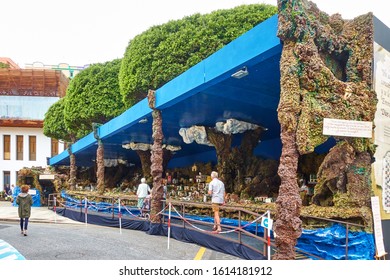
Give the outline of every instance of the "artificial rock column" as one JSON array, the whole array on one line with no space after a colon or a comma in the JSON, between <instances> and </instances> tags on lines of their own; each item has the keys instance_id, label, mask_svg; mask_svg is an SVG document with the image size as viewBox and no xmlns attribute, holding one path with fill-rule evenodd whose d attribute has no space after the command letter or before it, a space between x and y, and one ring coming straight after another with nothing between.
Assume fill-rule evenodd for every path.
<instances>
[{"instance_id":1,"label":"artificial rock column","mask_svg":"<svg viewBox=\"0 0 390 280\"><path fill-rule=\"evenodd\" d=\"M104 146L102 140L100 139L99 132L99 128L102 124L94 123L93 122L92 126L94 134L94 137L97 141L98 145L96 157L97 171L96 175L97 179L97 189L99 194L103 194L105 190L105 179L104 172L105 174L104 158Z\"/></svg>"},{"instance_id":2,"label":"artificial rock column","mask_svg":"<svg viewBox=\"0 0 390 280\"><path fill-rule=\"evenodd\" d=\"M279 170L282 183L277 201L277 212L275 228L277 250L274 259L290 259L294 257L293 248L301 231L299 216L300 210L300 201L298 201L298 187L296 181L296 162L298 156L313 152L316 147L327 141L329 136L322 133L325 118L358 121L373 121L377 99L372 87L373 29L373 18L371 13L357 17L352 20L343 20L339 14L330 16L319 10L315 4L306 0L278 0L278 37L284 42L280 65L281 79L281 97L278 110L278 118L281 125L281 138L283 147ZM371 186L369 182L370 164L373 152L372 140L353 137L342 137L334 135L339 142L326 156L318 174L318 183L315 189L315 201L320 204L322 197L333 191L346 195L340 204L348 200L349 205L367 205ZM332 170L339 165L339 170ZM350 159L345 158L347 152Z\"/></svg>"},{"instance_id":3,"label":"artificial rock column","mask_svg":"<svg viewBox=\"0 0 390 280\"><path fill-rule=\"evenodd\" d=\"M297 116L299 113L299 84L298 75L292 71L289 67L281 67L281 95L278 110L278 118L281 125L281 130L282 152L279 165L278 174L281 179L281 184L279 190L279 194L276 203L277 218L274 225L275 235L275 242L277 247L277 251L273 257L275 259L295 259L295 246L298 238L302 232L302 223L299 217L302 203L297 182L297 172L299 155L296 144ZM283 65L290 65L293 58L294 44L289 42L285 42L280 64Z\"/></svg>"},{"instance_id":4,"label":"artificial rock column","mask_svg":"<svg viewBox=\"0 0 390 280\"><path fill-rule=\"evenodd\" d=\"M68 152L70 156L70 167L69 182L70 190L75 190L76 188L76 177L77 171L76 162L76 158L75 156L72 152L71 145L69 145L68 148Z\"/></svg>"},{"instance_id":5,"label":"artificial rock column","mask_svg":"<svg viewBox=\"0 0 390 280\"><path fill-rule=\"evenodd\" d=\"M105 190L105 179L104 174L105 170L104 161L104 146L101 140L99 138L98 143L97 154L96 158L97 166L97 174L96 172L97 180L97 189L99 194L103 194Z\"/></svg>"},{"instance_id":6,"label":"artificial rock column","mask_svg":"<svg viewBox=\"0 0 390 280\"><path fill-rule=\"evenodd\" d=\"M153 181L151 208L150 218L152 223L159 223L161 220L161 215L156 215L162 210L163 188L162 184L163 162L163 146L162 142L164 137L162 127L162 116L161 111L155 108L155 91L149 89L148 95L149 107L153 110L152 114L153 120L152 129L152 133L153 143L151 153L151 173Z\"/></svg>"}]
</instances>

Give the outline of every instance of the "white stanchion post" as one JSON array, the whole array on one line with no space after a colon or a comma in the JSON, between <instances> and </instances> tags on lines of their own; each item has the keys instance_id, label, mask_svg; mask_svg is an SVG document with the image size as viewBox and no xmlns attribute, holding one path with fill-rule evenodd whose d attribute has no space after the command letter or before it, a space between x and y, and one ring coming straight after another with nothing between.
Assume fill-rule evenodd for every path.
<instances>
[{"instance_id":1,"label":"white stanchion post","mask_svg":"<svg viewBox=\"0 0 390 280\"><path fill-rule=\"evenodd\" d=\"M121 217L122 219L121 206L121 201L119 197L118 202L118 208L119 214L118 212L119 222L120 234L122 234L122 224Z\"/></svg>"},{"instance_id":2,"label":"white stanchion post","mask_svg":"<svg viewBox=\"0 0 390 280\"><path fill-rule=\"evenodd\" d=\"M168 222L168 239L167 248L169 251L170 243L170 239L171 223L171 202L169 202L169 207Z\"/></svg>"},{"instance_id":3,"label":"white stanchion post","mask_svg":"<svg viewBox=\"0 0 390 280\"><path fill-rule=\"evenodd\" d=\"M57 217L56 210L56 197L54 197L54 208L53 206L54 214L54 220L56 224L56 215Z\"/></svg>"},{"instance_id":4,"label":"white stanchion post","mask_svg":"<svg viewBox=\"0 0 390 280\"><path fill-rule=\"evenodd\" d=\"M268 251L267 256L268 254L268 260L271 260L271 236L270 238L271 234L271 231L268 225L267 228L267 247ZM267 211L267 216L269 222L271 220L270 215L270 210Z\"/></svg>"},{"instance_id":5,"label":"white stanchion post","mask_svg":"<svg viewBox=\"0 0 390 280\"><path fill-rule=\"evenodd\" d=\"M85 199L85 204L84 202L85 206L85 224L87 227L87 221L88 217L87 212L88 205L87 204L88 202L86 196Z\"/></svg>"}]
</instances>

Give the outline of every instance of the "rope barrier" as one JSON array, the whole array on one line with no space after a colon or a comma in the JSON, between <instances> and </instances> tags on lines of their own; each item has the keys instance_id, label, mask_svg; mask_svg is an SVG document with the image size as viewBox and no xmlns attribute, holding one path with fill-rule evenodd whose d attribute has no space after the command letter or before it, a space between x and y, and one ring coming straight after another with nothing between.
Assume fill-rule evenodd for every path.
<instances>
[{"instance_id":1,"label":"rope barrier","mask_svg":"<svg viewBox=\"0 0 390 280\"><path fill-rule=\"evenodd\" d=\"M90 207L89 205L89 207L96 209L97 211L98 212L102 210L104 211L105 210L111 209L112 207L113 206L103 207L99 207L95 206L92 202L89 202Z\"/></svg>"},{"instance_id":2,"label":"rope barrier","mask_svg":"<svg viewBox=\"0 0 390 280\"><path fill-rule=\"evenodd\" d=\"M227 231L223 231L219 232L206 230L198 227L190 223L189 221L195 221L193 220L184 218L177 210L174 206L172 206L174 210L181 219L192 227L200 231L204 232L208 232L221 234L225 234L234 232L240 229L243 229L248 226L256 222L267 214L267 212L257 218L251 222L246 224L246 225L239 227L235 227L237 228Z\"/></svg>"},{"instance_id":3,"label":"rope barrier","mask_svg":"<svg viewBox=\"0 0 390 280\"><path fill-rule=\"evenodd\" d=\"M132 213L127 207L128 206L123 205L124 209L133 217L139 219L147 219L143 217L141 217Z\"/></svg>"},{"instance_id":4,"label":"rope barrier","mask_svg":"<svg viewBox=\"0 0 390 280\"><path fill-rule=\"evenodd\" d=\"M113 201L113 206L103 207L99 207L93 202L89 201L87 197L86 197L78 203L70 201L73 199L66 199L65 204L60 201L57 202L56 198L54 196L54 205L53 210L56 215L56 209L57 203L63 207L70 207L74 206L84 208L85 216L85 224L87 227L88 221L88 208L98 211L104 211L111 208L114 214L117 207L118 213L119 222L120 234L122 234L122 211L123 207L127 213L134 218L142 220L148 220L148 218L133 214L131 210L127 206L122 203L119 197L117 201L118 203L116 207ZM211 233L216 234L227 234L243 230L253 224L258 222L261 219L266 216L270 221L270 211L268 210L263 214L254 219L253 221L249 222L242 226L241 225L229 230L223 231L208 230L198 227L193 223L197 221L190 218L185 218L169 201L169 204L164 206L162 210L152 216L155 217L161 214L166 215L165 211L169 207L168 218L168 239L167 250L170 246L171 224L171 220L172 210L177 213L178 218L182 220L187 224L193 228L201 232ZM271 256L271 229L267 227L267 234L265 244L267 247L267 254L269 260ZM142 209L139 209L142 216ZM151 216L149 213L149 219ZM150 213L150 209L148 212Z\"/></svg>"}]
</instances>

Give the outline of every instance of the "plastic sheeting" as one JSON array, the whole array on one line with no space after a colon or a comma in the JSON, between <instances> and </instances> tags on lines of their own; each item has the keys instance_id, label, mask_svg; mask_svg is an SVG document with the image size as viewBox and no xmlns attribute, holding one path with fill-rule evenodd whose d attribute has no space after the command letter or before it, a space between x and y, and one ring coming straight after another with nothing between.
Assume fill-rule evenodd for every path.
<instances>
[{"instance_id":1,"label":"plastic sheeting","mask_svg":"<svg viewBox=\"0 0 390 280\"><path fill-rule=\"evenodd\" d=\"M41 198L40 191L37 189L34 188L29 190L32 191L36 194L31 194L33 202L32 208L33 207L41 207ZM13 202L13 206L18 206L16 203L16 199L18 195L21 191L20 187L18 186L17 185L14 189L13 194L13 198L14 198Z\"/></svg>"},{"instance_id":2,"label":"plastic sheeting","mask_svg":"<svg viewBox=\"0 0 390 280\"><path fill-rule=\"evenodd\" d=\"M341 260L345 259L346 251L346 228L339 224L335 224L331 227L313 230L303 230L302 236L298 240L297 248L301 249L321 257L327 260ZM368 233L361 231L349 231L348 236L348 260L373 260L375 255L375 244L373 234Z\"/></svg>"},{"instance_id":3,"label":"plastic sheeting","mask_svg":"<svg viewBox=\"0 0 390 280\"><path fill-rule=\"evenodd\" d=\"M310 253L326 260L340 260L345 259L346 251L346 228L339 224L334 224L333 226L326 228L311 230L303 230L301 237L298 240L296 247L308 253ZM348 236L348 260L373 260L375 256L375 244L373 234L362 231L349 231ZM265 231L259 224L257 228L255 223L251 224L245 221L241 221L241 226L247 231L262 237ZM209 217L203 217L191 215L185 215L186 218L213 223L213 218ZM234 226L238 226L238 220L233 219L221 218L221 224ZM274 238L272 230L271 232L271 237ZM176 216L176 214L172 212L172 216Z\"/></svg>"}]
</instances>

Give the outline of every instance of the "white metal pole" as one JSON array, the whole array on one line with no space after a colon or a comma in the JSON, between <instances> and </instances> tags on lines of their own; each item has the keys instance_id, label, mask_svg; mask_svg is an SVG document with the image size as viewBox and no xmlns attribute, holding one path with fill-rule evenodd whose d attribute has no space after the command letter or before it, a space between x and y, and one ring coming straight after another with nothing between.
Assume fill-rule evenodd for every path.
<instances>
[{"instance_id":1,"label":"white metal pole","mask_svg":"<svg viewBox=\"0 0 390 280\"><path fill-rule=\"evenodd\" d=\"M88 203L86 196L85 199L85 224L87 227L87 221L88 217L87 212L87 205L88 207L87 203Z\"/></svg>"},{"instance_id":2,"label":"white metal pole","mask_svg":"<svg viewBox=\"0 0 390 280\"><path fill-rule=\"evenodd\" d=\"M57 217L56 212L56 197L54 197L54 208L53 206L54 214L54 220L56 224L56 215Z\"/></svg>"},{"instance_id":3,"label":"white metal pole","mask_svg":"<svg viewBox=\"0 0 390 280\"><path fill-rule=\"evenodd\" d=\"M121 220L122 216L121 211L121 201L119 197L118 202L118 208L119 214L118 212L119 222L120 234L122 234L122 224Z\"/></svg>"},{"instance_id":4,"label":"white metal pole","mask_svg":"<svg viewBox=\"0 0 390 280\"><path fill-rule=\"evenodd\" d=\"M170 239L171 223L171 202L169 202L169 207L168 222L168 243L167 248L169 251L170 243Z\"/></svg>"},{"instance_id":5,"label":"white metal pole","mask_svg":"<svg viewBox=\"0 0 390 280\"><path fill-rule=\"evenodd\" d=\"M267 241L268 248L267 246L268 252L268 260L271 260L271 241L270 237L271 235L271 231L269 227L271 218L270 217L270 209L269 211L268 209L267 214L268 221L267 232L268 243Z\"/></svg>"}]
</instances>

